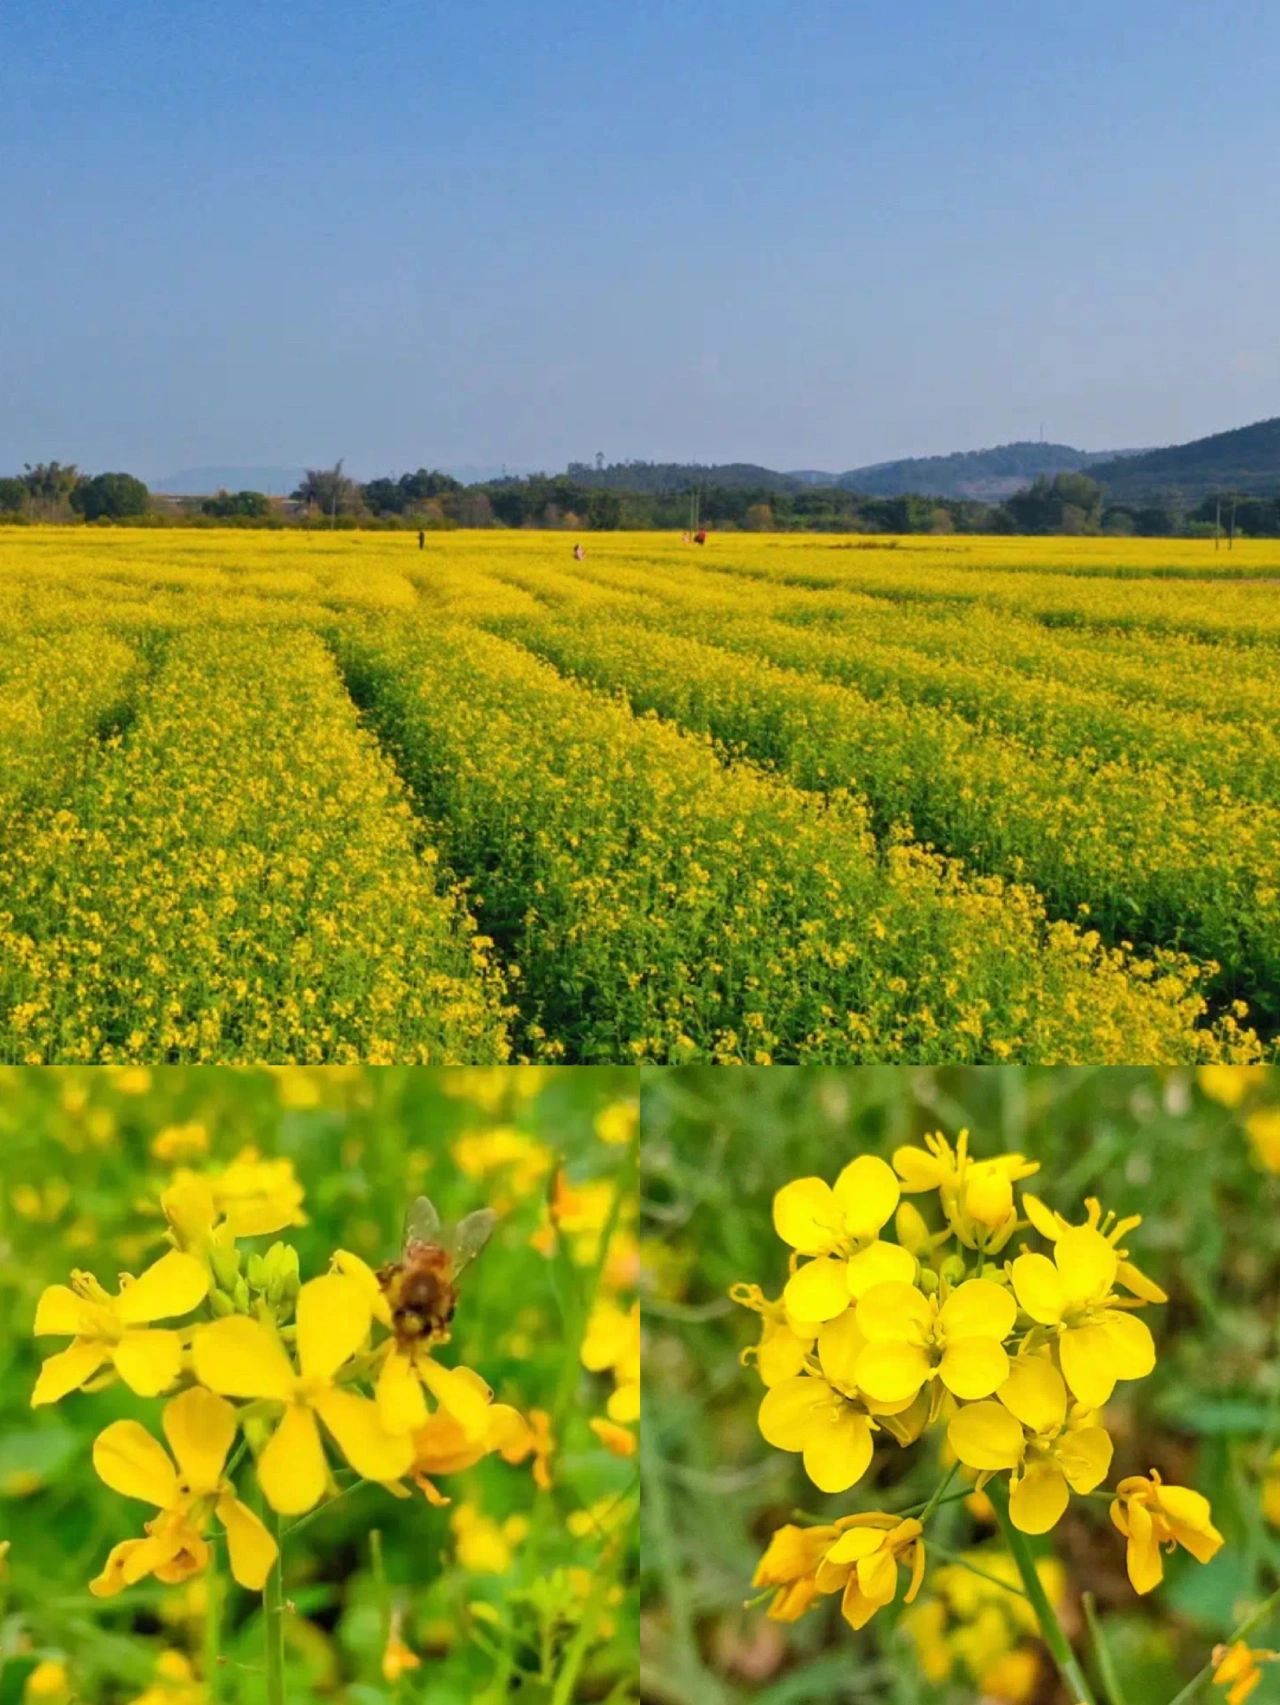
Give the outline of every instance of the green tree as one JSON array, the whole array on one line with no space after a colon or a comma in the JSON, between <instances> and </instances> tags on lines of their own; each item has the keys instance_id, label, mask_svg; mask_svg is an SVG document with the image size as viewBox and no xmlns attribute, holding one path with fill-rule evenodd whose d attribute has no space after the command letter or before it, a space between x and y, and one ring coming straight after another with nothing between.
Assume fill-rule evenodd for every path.
<instances>
[{"instance_id":1,"label":"green tree","mask_svg":"<svg viewBox=\"0 0 1280 1705\"><path fill-rule=\"evenodd\" d=\"M292 494L293 499L304 503L312 510L318 511L331 519L354 512L359 500L359 486L343 473L343 459L339 459L332 469L306 469L302 481Z\"/></svg>"},{"instance_id":2,"label":"green tree","mask_svg":"<svg viewBox=\"0 0 1280 1705\"><path fill-rule=\"evenodd\" d=\"M620 497L613 490L599 489L591 492L587 502L586 515L588 526L594 530L615 530L620 526L622 515L622 506Z\"/></svg>"},{"instance_id":3,"label":"green tree","mask_svg":"<svg viewBox=\"0 0 1280 1705\"><path fill-rule=\"evenodd\" d=\"M271 504L268 495L256 491L246 490L230 493L223 490L202 502L201 509L205 515L215 518L243 518L260 519L271 514Z\"/></svg>"},{"instance_id":4,"label":"green tree","mask_svg":"<svg viewBox=\"0 0 1280 1705\"><path fill-rule=\"evenodd\" d=\"M78 468L73 464L63 464L55 461L49 463L25 464L22 478L29 495L33 511L47 519L54 519L66 505L81 478Z\"/></svg>"},{"instance_id":5,"label":"green tree","mask_svg":"<svg viewBox=\"0 0 1280 1705\"><path fill-rule=\"evenodd\" d=\"M150 494L145 484L134 476L120 472L107 472L79 481L71 495L71 504L87 521L124 519L146 514L150 505Z\"/></svg>"},{"instance_id":6,"label":"green tree","mask_svg":"<svg viewBox=\"0 0 1280 1705\"><path fill-rule=\"evenodd\" d=\"M0 477L0 513L21 513L26 509L29 498L29 492L26 482L18 477Z\"/></svg>"}]
</instances>

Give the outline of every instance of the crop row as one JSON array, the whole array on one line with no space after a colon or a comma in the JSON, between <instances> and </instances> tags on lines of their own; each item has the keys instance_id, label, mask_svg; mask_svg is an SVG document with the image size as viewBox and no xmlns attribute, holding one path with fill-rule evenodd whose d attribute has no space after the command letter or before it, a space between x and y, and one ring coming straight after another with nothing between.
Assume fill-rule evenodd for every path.
<instances>
[{"instance_id":1,"label":"crop row","mask_svg":"<svg viewBox=\"0 0 1280 1705\"><path fill-rule=\"evenodd\" d=\"M605 688L623 689L637 709L654 711L779 768L805 790L855 789L869 801L880 833L898 830L938 845L977 868L1035 884L1053 916L1087 916L1111 939L1182 948L1220 967L1219 992L1251 1000L1268 1021L1280 1020L1280 809L1202 793L1166 766L1087 761L1064 751L1041 757L1021 740L983 731L959 716L886 693L878 698L706 643L618 622L580 620L514 624L519 637L563 669Z\"/></svg>"},{"instance_id":2,"label":"crop row","mask_svg":"<svg viewBox=\"0 0 1280 1705\"><path fill-rule=\"evenodd\" d=\"M807 793L744 764L725 768L707 742L566 680L523 648L474 629L349 624L335 638L353 690L431 817L448 863L473 881L477 913L509 958L531 1050L572 1060L1073 1060L1190 1059L1251 1046L1226 1020L1213 1035L1196 1026L1204 1011L1195 968L1174 953L1143 961L1066 922L1050 923L1030 888L964 874L954 863L906 843L877 848L863 804L847 792Z\"/></svg>"},{"instance_id":3,"label":"crop row","mask_svg":"<svg viewBox=\"0 0 1280 1705\"><path fill-rule=\"evenodd\" d=\"M54 800L80 765L92 754L93 742L122 720L143 668L134 649L111 636L80 632L46 636L26 633L7 636L0 646L0 830L8 834L13 813L40 800Z\"/></svg>"},{"instance_id":4,"label":"crop row","mask_svg":"<svg viewBox=\"0 0 1280 1705\"><path fill-rule=\"evenodd\" d=\"M0 1056L26 1062L201 1060L430 1062L502 1060L508 1051L500 986L485 943L421 837L402 785L356 717L331 656L318 636L295 630L225 629L175 635L124 739L110 741L61 807L42 807L9 829L0 846Z\"/></svg>"}]
</instances>

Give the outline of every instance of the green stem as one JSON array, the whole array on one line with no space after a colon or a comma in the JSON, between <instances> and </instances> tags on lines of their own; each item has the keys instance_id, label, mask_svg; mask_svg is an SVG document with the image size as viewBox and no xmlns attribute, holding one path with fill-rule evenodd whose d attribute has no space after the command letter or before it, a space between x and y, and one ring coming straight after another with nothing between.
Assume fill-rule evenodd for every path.
<instances>
[{"instance_id":1,"label":"green stem","mask_svg":"<svg viewBox=\"0 0 1280 1705\"><path fill-rule=\"evenodd\" d=\"M1280 1590L1265 1601L1245 1618L1230 1635L1225 1644L1230 1646L1245 1638L1280 1609ZM1184 1688L1170 1701L1168 1705L1188 1705L1216 1667L1212 1656Z\"/></svg>"},{"instance_id":2,"label":"green stem","mask_svg":"<svg viewBox=\"0 0 1280 1705\"><path fill-rule=\"evenodd\" d=\"M277 1556L268 1574L263 1594L266 1694L267 1705L286 1705L284 1672L282 1558L280 1547L282 1540L281 1524L277 1513L268 1506L264 1511L266 1524L277 1544Z\"/></svg>"},{"instance_id":3,"label":"green stem","mask_svg":"<svg viewBox=\"0 0 1280 1705\"><path fill-rule=\"evenodd\" d=\"M1037 1618L1044 1641L1074 1701L1079 1705L1096 1705L1092 1690L1080 1664L1068 1641L1040 1580L1034 1556L1026 1536L1014 1526L1010 1517L1007 1493L1002 1483L993 1478L986 1488L997 1516L1005 1540L1023 1582L1027 1598Z\"/></svg>"},{"instance_id":4,"label":"green stem","mask_svg":"<svg viewBox=\"0 0 1280 1705\"><path fill-rule=\"evenodd\" d=\"M1110 1705L1128 1705L1108 1646L1097 1611L1095 1597L1092 1592L1086 1591L1082 1594L1083 1607L1103 1685Z\"/></svg>"}]
</instances>

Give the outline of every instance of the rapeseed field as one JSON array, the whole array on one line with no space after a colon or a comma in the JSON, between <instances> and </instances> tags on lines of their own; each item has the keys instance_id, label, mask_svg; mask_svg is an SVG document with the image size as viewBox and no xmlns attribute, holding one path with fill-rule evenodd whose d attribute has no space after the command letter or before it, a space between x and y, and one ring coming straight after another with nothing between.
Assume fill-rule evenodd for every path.
<instances>
[{"instance_id":1,"label":"rapeseed field","mask_svg":"<svg viewBox=\"0 0 1280 1705\"><path fill-rule=\"evenodd\" d=\"M1158 540L712 535L703 549L664 534L576 535L518 531L391 533L30 527L0 534L0 1057L15 1064L330 1063L1248 1062L1271 1054L1280 1024L1280 544Z\"/></svg>"}]
</instances>

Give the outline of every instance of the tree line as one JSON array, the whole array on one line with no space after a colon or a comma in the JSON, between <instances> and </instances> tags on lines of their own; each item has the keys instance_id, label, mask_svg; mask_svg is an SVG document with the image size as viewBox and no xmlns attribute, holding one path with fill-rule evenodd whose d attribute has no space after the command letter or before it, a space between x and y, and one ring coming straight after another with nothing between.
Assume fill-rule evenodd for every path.
<instances>
[{"instance_id":1,"label":"tree line","mask_svg":"<svg viewBox=\"0 0 1280 1705\"><path fill-rule=\"evenodd\" d=\"M142 481L125 472L83 473L75 465L52 462L26 465L20 475L0 479L0 520L122 522L126 524L369 527L428 529L506 527L675 530L820 531L838 533L985 533L1136 536L1212 536L1217 530L1248 537L1280 537L1280 497L1214 495L1189 510L1172 501L1161 503L1112 502L1101 484L1079 471L1043 477L998 503L910 494L880 498L820 485L782 490L768 482L691 482L682 489L628 489L577 463L565 474L510 477L467 485L444 473L427 469L360 482L346 475L342 465L310 470L286 501L255 491L222 492L195 499L154 498Z\"/></svg>"}]
</instances>

